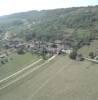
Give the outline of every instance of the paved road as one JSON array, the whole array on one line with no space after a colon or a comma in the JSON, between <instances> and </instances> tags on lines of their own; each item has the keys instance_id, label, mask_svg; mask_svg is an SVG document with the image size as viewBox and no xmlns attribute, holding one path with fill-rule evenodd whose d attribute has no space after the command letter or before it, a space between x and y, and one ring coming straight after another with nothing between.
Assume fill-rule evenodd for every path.
<instances>
[{"instance_id":1,"label":"paved road","mask_svg":"<svg viewBox=\"0 0 98 100\"><path fill-rule=\"evenodd\" d=\"M97 100L98 98L98 94L97 96L98 90L98 80L97 82L98 74L98 67L95 67L98 65L93 65L93 68L90 62L77 62L69 60L69 58L67 57L62 56L57 56L55 59L39 68L39 69L31 73L25 77L13 84L6 88L2 90L0 90L0 100Z\"/></svg>"}]
</instances>

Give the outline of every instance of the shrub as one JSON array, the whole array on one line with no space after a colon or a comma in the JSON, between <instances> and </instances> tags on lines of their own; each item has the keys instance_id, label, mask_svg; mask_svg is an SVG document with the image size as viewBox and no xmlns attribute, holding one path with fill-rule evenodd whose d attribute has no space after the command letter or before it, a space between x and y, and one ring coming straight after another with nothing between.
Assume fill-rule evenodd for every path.
<instances>
[{"instance_id":1,"label":"shrub","mask_svg":"<svg viewBox=\"0 0 98 100\"><path fill-rule=\"evenodd\" d=\"M94 59L95 56L94 52L90 52L89 54L90 58Z\"/></svg>"},{"instance_id":2,"label":"shrub","mask_svg":"<svg viewBox=\"0 0 98 100\"><path fill-rule=\"evenodd\" d=\"M24 54L25 53L24 49L21 48L17 50L17 53L20 54Z\"/></svg>"},{"instance_id":3,"label":"shrub","mask_svg":"<svg viewBox=\"0 0 98 100\"><path fill-rule=\"evenodd\" d=\"M2 59L1 64L5 64L5 63Z\"/></svg>"},{"instance_id":4,"label":"shrub","mask_svg":"<svg viewBox=\"0 0 98 100\"><path fill-rule=\"evenodd\" d=\"M72 52L71 52L69 56L71 59L76 59L77 55L77 51L76 50Z\"/></svg>"}]
</instances>

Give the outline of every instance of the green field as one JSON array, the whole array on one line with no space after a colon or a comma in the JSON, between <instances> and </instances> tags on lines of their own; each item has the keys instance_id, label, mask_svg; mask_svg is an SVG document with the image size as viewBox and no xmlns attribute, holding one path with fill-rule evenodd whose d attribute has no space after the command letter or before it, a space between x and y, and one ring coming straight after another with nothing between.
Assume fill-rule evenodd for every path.
<instances>
[{"instance_id":1,"label":"green field","mask_svg":"<svg viewBox=\"0 0 98 100\"><path fill-rule=\"evenodd\" d=\"M24 78L12 84L6 88L1 90L0 91L0 100L97 100L98 98L98 65L96 64L92 64L92 63L87 61L81 62L74 61L70 60L67 56L57 56L55 59L41 67Z\"/></svg>"},{"instance_id":2,"label":"green field","mask_svg":"<svg viewBox=\"0 0 98 100\"><path fill-rule=\"evenodd\" d=\"M8 58L8 62L4 64L0 65L0 79L1 79L10 75L22 69L26 66L36 61L40 58L39 56L30 54L31 53L27 53L22 55L14 54L10 55Z\"/></svg>"},{"instance_id":3,"label":"green field","mask_svg":"<svg viewBox=\"0 0 98 100\"><path fill-rule=\"evenodd\" d=\"M87 45L82 47L79 51L81 53L85 56L87 57L88 56L90 52L95 52L93 53L98 52L98 40L93 40L95 41L91 42L91 44L87 46Z\"/></svg>"}]
</instances>

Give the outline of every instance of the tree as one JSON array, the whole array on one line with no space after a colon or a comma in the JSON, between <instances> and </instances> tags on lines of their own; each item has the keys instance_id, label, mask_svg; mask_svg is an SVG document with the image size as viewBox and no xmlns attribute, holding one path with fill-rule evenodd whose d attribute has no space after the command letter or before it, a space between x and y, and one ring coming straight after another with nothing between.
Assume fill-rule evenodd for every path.
<instances>
[{"instance_id":1,"label":"tree","mask_svg":"<svg viewBox=\"0 0 98 100\"><path fill-rule=\"evenodd\" d=\"M5 64L6 63L2 60L1 59L1 64Z\"/></svg>"},{"instance_id":2,"label":"tree","mask_svg":"<svg viewBox=\"0 0 98 100\"><path fill-rule=\"evenodd\" d=\"M55 43L51 46L54 48L57 48L57 45Z\"/></svg>"},{"instance_id":3,"label":"tree","mask_svg":"<svg viewBox=\"0 0 98 100\"><path fill-rule=\"evenodd\" d=\"M32 33L29 33L25 35L26 41L28 41L32 40L33 36L32 38Z\"/></svg>"},{"instance_id":4,"label":"tree","mask_svg":"<svg viewBox=\"0 0 98 100\"><path fill-rule=\"evenodd\" d=\"M46 56L47 52L47 51L45 47L43 47L42 53L42 57L45 61L47 58Z\"/></svg>"},{"instance_id":5,"label":"tree","mask_svg":"<svg viewBox=\"0 0 98 100\"><path fill-rule=\"evenodd\" d=\"M90 52L89 55L91 59L94 59L95 55L94 52Z\"/></svg>"},{"instance_id":6,"label":"tree","mask_svg":"<svg viewBox=\"0 0 98 100\"><path fill-rule=\"evenodd\" d=\"M70 53L69 57L72 59L76 59L77 54L77 50L74 50L74 51Z\"/></svg>"},{"instance_id":7,"label":"tree","mask_svg":"<svg viewBox=\"0 0 98 100\"><path fill-rule=\"evenodd\" d=\"M25 52L23 48L19 48L17 51L18 54L24 54Z\"/></svg>"}]
</instances>

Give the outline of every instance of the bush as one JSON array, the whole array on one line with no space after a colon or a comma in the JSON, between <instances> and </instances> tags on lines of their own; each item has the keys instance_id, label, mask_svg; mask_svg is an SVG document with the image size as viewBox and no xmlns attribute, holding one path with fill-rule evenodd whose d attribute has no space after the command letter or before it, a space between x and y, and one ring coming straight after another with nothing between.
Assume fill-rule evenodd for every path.
<instances>
[{"instance_id":1,"label":"bush","mask_svg":"<svg viewBox=\"0 0 98 100\"><path fill-rule=\"evenodd\" d=\"M84 59L82 54L77 54L77 59L80 61L84 61L86 59Z\"/></svg>"},{"instance_id":2,"label":"bush","mask_svg":"<svg viewBox=\"0 0 98 100\"><path fill-rule=\"evenodd\" d=\"M17 53L20 54L24 54L25 53L24 49L21 48L17 50Z\"/></svg>"},{"instance_id":3,"label":"bush","mask_svg":"<svg viewBox=\"0 0 98 100\"><path fill-rule=\"evenodd\" d=\"M5 63L2 59L1 64L5 64Z\"/></svg>"},{"instance_id":4,"label":"bush","mask_svg":"<svg viewBox=\"0 0 98 100\"><path fill-rule=\"evenodd\" d=\"M95 55L94 52L90 52L89 55L91 59L94 59Z\"/></svg>"},{"instance_id":5,"label":"bush","mask_svg":"<svg viewBox=\"0 0 98 100\"><path fill-rule=\"evenodd\" d=\"M74 52L70 53L69 57L72 59L76 59L77 55L77 51L72 51Z\"/></svg>"}]
</instances>

